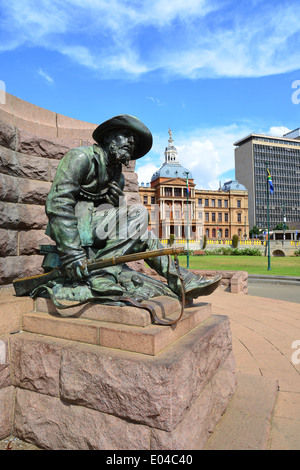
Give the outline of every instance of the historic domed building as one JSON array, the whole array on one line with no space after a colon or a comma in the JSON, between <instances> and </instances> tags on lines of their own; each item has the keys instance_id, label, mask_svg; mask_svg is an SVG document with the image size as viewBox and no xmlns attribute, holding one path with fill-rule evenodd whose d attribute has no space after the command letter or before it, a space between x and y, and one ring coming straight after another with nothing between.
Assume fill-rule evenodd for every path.
<instances>
[{"instance_id":1,"label":"historic domed building","mask_svg":"<svg viewBox=\"0 0 300 470\"><path fill-rule=\"evenodd\" d=\"M248 209L248 193L246 188L237 181L228 181L216 191L196 189L192 173L181 165L178 158L178 152L174 144L171 130L169 130L168 145L165 149L165 161L159 170L152 175L151 182L146 184L142 183L138 189L143 203L148 209L150 216L150 227L160 239L168 239L172 234L177 239L187 238L192 239L201 239L205 233L208 238L223 239L230 239L235 233L241 237L249 234Z\"/></svg>"}]
</instances>

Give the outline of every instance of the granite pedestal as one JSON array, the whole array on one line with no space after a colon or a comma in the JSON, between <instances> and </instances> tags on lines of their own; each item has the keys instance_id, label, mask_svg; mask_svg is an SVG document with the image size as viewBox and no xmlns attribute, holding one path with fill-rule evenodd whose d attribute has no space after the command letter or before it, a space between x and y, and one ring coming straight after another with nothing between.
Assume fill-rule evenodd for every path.
<instances>
[{"instance_id":1,"label":"granite pedestal","mask_svg":"<svg viewBox=\"0 0 300 470\"><path fill-rule=\"evenodd\" d=\"M94 449L117 450L202 449L225 411L236 386L235 368L229 320L226 316L211 315L211 304L199 302L187 308L180 321L171 326L153 324L148 311L132 307L116 307L93 304L73 308L72 317L61 317L48 299L39 298L33 309L23 313L21 332L9 336L11 384L8 388L14 391L14 411L11 434L45 449ZM181 307L178 301L162 296L151 301L158 317L171 319L177 317Z\"/></svg>"}]
</instances>

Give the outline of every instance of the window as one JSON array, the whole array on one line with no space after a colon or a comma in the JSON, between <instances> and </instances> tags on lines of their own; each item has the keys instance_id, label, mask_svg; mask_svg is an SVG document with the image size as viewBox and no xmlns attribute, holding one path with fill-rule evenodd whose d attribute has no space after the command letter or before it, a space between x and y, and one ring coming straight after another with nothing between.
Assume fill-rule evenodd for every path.
<instances>
[{"instance_id":1,"label":"window","mask_svg":"<svg viewBox=\"0 0 300 470\"><path fill-rule=\"evenodd\" d=\"M146 205L148 202L148 196L143 196L143 203Z\"/></svg>"},{"instance_id":2,"label":"window","mask_svg":"<svg viewBox=\"0 0 300 470\"><path fill-rule=\"evenodd\" d=\"M165 196L172 196L172 188L164 188Z\"/></svg>"},{"instance_id":3,"label":"window","mask_svg":"<svg viewBox=\"0 0 300 470\"><path fill-rule=\"evenodd\" d=\"M209 238L209 229L206 229L205 232L206 237Z\"/></svg>"},{"instance_id":4,"label":"window","mask_svg":"<svg viewBox=\"0 0 300 470\"><path fill-rule=\"evenodd\" d=\"M218 213L218 222L222 222L222 213Z\"/></svg>"},{"instance_id":5,"label":"window","mask_svg":"<svg viewBox=\"0 0 300 470\"><path fill-rule=\"evenodd\" d=\"M155 204L155 196L151 196L151 204Z\"/></svg>"},{"instance_id":6,"label":"window","mask_svg":"<svg viewBox=\"0 0 300 470\"><path fill-rule=\"evenodd\" d=\"M211 202L211 207L215 207L215 199L212 199Z\"/></svg>"},{"instance_id":7,"label":"window","mask_svg":"<svg viewBox=\"0 0 300 470\"><path fill-rule=\"evenodd\" d=\"M215 222L216 218L215 216L216 216L215 212L212 212L212 222Z\"/></svg>"},{"instance_id":8,"label":"window","mask_svg":"<svg viewBox=\"0 0 300 470\"><path fill-rule=\"evenodd\" d=\"M224 207L227 208L228 208L228 200L224 200Z\"/></svg>"},{"instance_id":9,"label":"window","mask_svg":"<svg viewBox=\"0 0 300 470\"><path fill-rule=\"evenodd\" d=\"M182 188L174 188L174 196L177 197L181 197L182 194L181 189Z\"/></svg>"},{"instance_id":10,"label":"window","mask_svg":"<svg viewBox=\"0 0 300 470\"><path fill-rule=\"evenodd\" d=\"M212 231L212 238L216 238L216 229L213 228Z\"/></svg>"},{"instance_id":11,"label":"window","mask_svg":"<svg viewBox=\"0 0 300 470\"><path fill-rule=\"evenodd\" d=\"M228 238L229 234L229 230L227 229L225 229L225 238Z\"/></svg>"},{"instance_id":12,"label":"window","mask_svg":"<svg viewBox=\"0 0 300 470\"><path fill-rule=\"evenodd\" d=\"M202 206L202 198L198 198L198 206Z\"/></svg>"},{"instance_id":13,"label":"window","mask_svg":"<svg viewBox=\"0 0 300 470\"><path fill-rule=\"evenodd\" d=\"M222 207L222 201L220 198L218 201L218 207Z\"/></svg>"},{"instance_id":14,"label":"window","mask_svg":"<svg viewBox=\"0 0 300 470\"><path fill-rule=\"evenodd\" d=\"M180 214L181 214L180 210L175 210L175 219L180 219Z\"/></svg>"},{"instance_id":15,"label":"window","mask_svg":"<svg viewBox=\"0 0 300 470\"><path fill-rule=\"evenodd\" d=\"M205 222L209 222L209 214L207 211L205 214Z\"/></svg>"},{"instance_id":16,"label":"window","mask_svg":"<svg viewBox=\"0 0 300 470\"><path fill-rule=\"evenodd\" d=\"M228 213L226 213L224 214L225 218L225 222L228 222Z\"/></svg>"},{"instance_id":17,"label":"window","mask_svg":"<svg viewBox=\"0 0 300 470\"><path fill-rule=\"evenodd\" d=\"M237 216L237 221L240 222L241 222L241 216L242 218L241 213L238 213Z\"/></svg>"},{"instance_id":18,"label":"window","mask_svg":"<svg viewBox=\"0 0 300 470\"><path fill-rule=\"evenodd\" d=\"M237 207L240 208L241 208L241 200L237 200Z\"/></svg>"},{"instance_id":19,"label":"window","mask_svg":"<svg viewBox=\"0 0 300 470\"><path fill-rule=\"evenodd\" d=\"M209 199L205 199L205 207L209 207Z\"/></svg>"}]
</instances>

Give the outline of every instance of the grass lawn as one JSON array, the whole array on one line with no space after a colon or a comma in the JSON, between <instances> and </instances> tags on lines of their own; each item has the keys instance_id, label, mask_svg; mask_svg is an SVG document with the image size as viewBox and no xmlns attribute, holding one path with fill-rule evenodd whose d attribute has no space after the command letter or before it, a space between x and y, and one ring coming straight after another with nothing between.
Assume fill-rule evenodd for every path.
<instances>
[{"instance_id":1,"label":"grass lawn","mask_svg":"<svg viewBox=\"0 0 300 470\"><path fill-rule=\"evenodd\" d=\"M300 277L300 257L271 257L270 262L272 270L268 271L268 258L263 256L239 256L206 255L202 256L189 256L189 264L191 269L217 270L240 271L246 271L250 274L276 275L287 276L296 276ZM187 263L187 256L179 256L179 262L182 267L186 267Z\"/></svg>"}]
</instances>

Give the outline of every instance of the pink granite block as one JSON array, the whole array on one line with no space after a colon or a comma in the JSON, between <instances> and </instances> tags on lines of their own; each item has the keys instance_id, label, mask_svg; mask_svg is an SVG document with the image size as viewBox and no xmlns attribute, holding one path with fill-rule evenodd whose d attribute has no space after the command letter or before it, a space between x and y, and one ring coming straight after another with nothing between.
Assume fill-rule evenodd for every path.
<instances>
[{"instance_id":1,"label":"pink granite block","mask_svg":"<svg viewBox=\"0 0 300 470\"><path fill-rule=\"evenodd\" d=\"M51 397L18 388L16 398L14 434L21 439L31 442L44 449L53 450L149 450L150 444L150 430L145 426L135 424L108 414L103 413L80 406L73 405L64 402L58 398Z\"/></svg>"},{"instance_id":2,"label":"pink granite block","mask_svg":"<svg viewBox=\"0 0 300 470\"><path fill-rule=\"evenodd\" d=\"M228 318L212 315L197 327L154 357L140 354L89 345L79 345L74 344L63 347L62 352L62 361L60 373L60 395L62 399L142 424L169 431L173 430L183 418L186 412L201 393L232 350L231 334Z\"/></svg>"},{"instance_id":3,"label":"pink granite block","mask_svg":"<svg viewBox=\"0 0 300 470\"><path fill-rule=\"evenodd\" d=\"M14 387L10 386L2 389L0 389L0 439L3 439L11 434L12 430L13 411L14 393Z\"/></svg>"},{"instance_id":4,"label":"pink granite block","mask_svg":"<svg viewBox=\"0 0 300 470\"><path fill-rule=\"evenodd\" d=\"M61 353L62 343L58 343L51 340L51 338L20 333L13 336L10 341L11 353L11 364L12 382L14 386L24 388L44 394L54 396L59 396L59 378L61 359Z\"/></svg>"}]
</instances>

